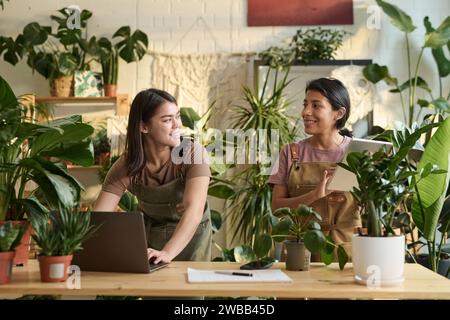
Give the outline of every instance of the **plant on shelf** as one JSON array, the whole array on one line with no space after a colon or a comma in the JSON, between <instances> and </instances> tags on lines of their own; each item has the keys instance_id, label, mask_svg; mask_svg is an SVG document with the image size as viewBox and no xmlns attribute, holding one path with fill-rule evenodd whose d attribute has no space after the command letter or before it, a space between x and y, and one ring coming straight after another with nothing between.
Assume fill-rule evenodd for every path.
<instances>
[{"instance_id":1,"label":"plant on shelf","mask_svg":"<svg viewBox=\"0 0 450 320\"><path fill-rule=\"evenodd\" d=\"M413 23L411 17L402 10L396 6L380 0L376 0L377 3L390 19L392 24L405 34L406 55L404 59L407 63L408 79L400 84L399 80L391 75L387 66L376 64L371 64L365 67L363 71L364 76L371 82L376 83L382 80L392 87L391 92L399 94L404 118L404 122L408 127L412 127L414 120L414 115L416 115L415 122L419 121L421 113L429 108L435 111L431 115L433 121L437 118L442 121L444 115L450 112L450 92L445 96L443 90L443 79L449 76L450 72L450 61L446 56L444 51L446 48L450 50L450 16L446 17L437 29L434 29L428 17L425 17L423 21L426 31L423 44L417 60L414 66L411 57L411 46L409 40L409 35L417 28ZM424 53L428 48L431 49L432 54L436 63L439 86L439 92L435 95L425 79L419 75L419 71ZM418 89L422 89L425 94L429 96L429 100L421 99L417 99ZM404 93L407 89L408 93L405 102ZM427 142L431 136L428 134Z\"/></svg>"},{"instance_id":2,"label":"plant on shelf","mask_svg":"<svg viewBox=\"0 0 450 320\"><path fill-rule=\"evenodd\" d=\"M348 257L343 247L335 244L331 237L325 235L321 230L320 224L321 220L321 216L310 207L305 205L300 205L296 208L283 208L277 209L274 213L276 219L273 220L272 237L276 242L284 241L287 251L286 269L291 270L308 270L312 253L316 253L321 255L321 260L327 265L333 262L335 249L337 249L337 255L340 268L343 269L348 260Z\"/></svg>"},{"instance_id":3,"label":"plant on shelf","mask_svg":"<svg viewBox=\"0 0 450 320\"><path fill-rule=\"evenodd\" d=\"M334 60L336 51L342 46L343 40L348 33L348 32L340 30L324 29L320 27L316 28L300 29L296 31L296 34L285 45L279 46L273 46L262 52L259 55L270 67L275 68L281 66L285 67L290 65L296 60L308 65L311 61L318 60Z\"/></svg>"},{"instance_id":4,"label":"plant on shelf","mask_svg":"<svg viewBox=\"0 0 450 320\"><path fill-rule=\"evenodd\" d=\"M103 127L102 126L93 136L93 143L95 162L101 166L102 166L109 161L110 154L111 148L110 141L107 135L107 129Z\"/></svg>"},{"instance_id":5,"label":"plant on shelf","mask_svg":"<svg viewBox=\"0 0 450 320\"><path fill-rule=\"evenodd\" d=\"M148 45L148 38L145 33L138 29L131 33L130 26L123 26L114 33L112 38L118 40L114 44L107 38L103 37L98 40L99 53L98 55L102 68L105 91L105 96L116 96L116 91L119 62L119 57L126 61L128 63L140 61L146 53Z\"/></svg>"},{"instance_id":6,"label":"plant on shelf","mask_svg":"<svg viewBox=\"0 0 450 320\"><path fill-rule=\"evenodd\" d=\"M51 15L51 20L55 21L58 25L56 31L53 31L51 26L42 26L36 22L32 22L25 26L22 33L14 39L10 37L0 37L0 56L4 51L3 59L13 65L17 64L21 59L26 57L28 66L50 81L51 93L58 96L68 96L72 94L73 88L73 76L76 70L90 70L90 63L93 59L98 51L97 42L95 37L87 39L87 22L93 13L85 9L80 12L80 28L69 28L68 21L73 13L73 9L67 8L59 9L59 16Z\"/></svg>"},{"instance_id":7,"label":"plant on shelf","mask_svg":"<svg viewBox=\"0 0 450 320\"><path fill-rule=\"evenodd\" d=\"M381 150L373 154L365 152L359 153L351 152L346 159L346 163L338 164L356 175L358 187L354 187L352 193L361 205L367 232L360 228L360 234L353 237L352 246L352 255L356 281L365 284L369 279L371 271L370 266L374 265L379 267L380 283L385 284L401 283L403 279L403 266L405 258L405 236L394 229L394 225L402 225L410 202L413 196L421 195L418 191L418 187L433 176L440 176L448 171L442 170L434 163L425 158L416 170L407 158L409 153L421 136L440 124L425 124L415 127L411 130L401 131L395 130L390 133L393 146L391 153ZM447 155L449 150L447 145Z\"/></svg>"},{"instance_id":8,"label":"plant on shelf","mask_svg":"<svg viewBox=\"0 0 450 320\"><path fill-rule=\"evenodd\" d=\"M73 257L73 253L82 249L82 243L96 232L96 227L90 225L90 212L73 212L73 209L63 209L49 213L34 213L29 216L34 232L32 236L40 248L38 257L40 266L41 278L41 282L55 282L66 281L68 274L67 270Z\"/></svg>"},{"instance_id":9,"label":"plant on shelf","mask_svg":"<svg viewBox=\"0 0 450 320\"><path fill-rule=\"evenodd\" d=\"M0 284L5 284L10 282L11 278L13 262L16 247L20 244L25 229L24 225L17 224L13 224L13 222L9 221L4 224L0 226Z\"/></svg>"}]
</instances>

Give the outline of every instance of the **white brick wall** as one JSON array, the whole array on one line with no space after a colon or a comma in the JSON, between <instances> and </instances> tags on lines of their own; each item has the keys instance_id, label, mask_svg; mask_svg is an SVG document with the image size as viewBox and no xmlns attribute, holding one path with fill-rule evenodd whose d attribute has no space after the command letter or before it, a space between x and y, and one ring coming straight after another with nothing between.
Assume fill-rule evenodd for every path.
<instances>
[{"instance_id":1,"label":"white brick wall","mask_svg":"<svg viewBox=\"0 0 450 320\"><path fill-rule=\"evenodd\" d=\"M101 36L110 35L122 25L129 25L133 28L138 27L149 35L151 50L176 53L260 51L293 35L298 27L247 27L247 0L241 0L88 0L16 0L5 3L5 10L0 12L0 35L14 35L28 23L34 21L49 24L48 15L65 5L76 4L95 13L89 24L89 33ZM404 48L404 36L390 24L387 17L382 13L380 30L367 30L366 25L367 18L366 7L376 2L372 0L354 0L354 26L334 26L354 33L337 53L337 58L354 59L362 59L371 58L375 61L390 66L391 73L403 80L407 77ZM414 22L418 28L410 37L413 61L417 56L424 37L423 17L428 14L435 28L450 12L450 2L446 0L425 1L421 0L393 0L389 1L399 6L414 18ZM40 95L48 94L48 86L40 75L31 75L30 69L23 63L14 68L0 60L0 73L11 83L17 94L28 92L35 92ZM140 89L148 86L150 75L149 61L145 60L137 66L121 63L119 77L119 92L128 92L132 96ZM436 68L428 50L424 56L422 74L433 88L437 86ZM386 94L386 105L398 104L397 95ZM393 113L392 118L398 118L402 115L399 109ZM450 87L447 81L443 86ZM197 21L200 16L204 21Z\"/></svg>"}]
</instances>

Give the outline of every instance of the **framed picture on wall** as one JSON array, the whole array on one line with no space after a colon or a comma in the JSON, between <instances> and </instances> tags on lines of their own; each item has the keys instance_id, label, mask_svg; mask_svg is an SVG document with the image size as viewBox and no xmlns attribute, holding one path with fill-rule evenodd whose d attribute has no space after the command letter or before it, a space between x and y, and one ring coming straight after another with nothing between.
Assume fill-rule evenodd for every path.
<instances>
[{"instance_id":1,"label":"framed picture on wall","mask_svg":"<svg viewBox=\"0 0 450 320\"><path fill-rule=\"evenodd\" d=\"M290 26L313 25L346 25L353 24L353 0L248 0L248 26Z\"/></svg>"}]
</instances>

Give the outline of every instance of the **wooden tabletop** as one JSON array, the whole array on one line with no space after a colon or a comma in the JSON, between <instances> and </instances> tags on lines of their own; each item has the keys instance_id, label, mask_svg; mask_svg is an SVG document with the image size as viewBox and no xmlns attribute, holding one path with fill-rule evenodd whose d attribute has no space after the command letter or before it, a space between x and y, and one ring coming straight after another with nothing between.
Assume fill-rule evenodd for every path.
<instances>
[{"instance_id":1,"label":"wooden tabletop","mask_svg":"<svg viewBox=\"0 0 450 320\"><path fill-rule=\"evenodd\" d=\"M173 262L168 266L151 274L138 274L91 272L81 272L81 278L80 289L68 289L66 283L40 283L38 262L31 259L25 267L14 267L11 284L0 285L0 297L20 296L25 294L36 295L65 295L88 296L100 295L181 297L186 296L227 297L249 296L291 298L306 298L383 299L450 299L450 281L418 264L405 264L405 281L402 285L394 287L370 288L355 283L353 279L353 272L351 264L347 265L344 271L340 271L337 265L333 264L327 267L322 264L313 263L309 271L298 272L286 271L284 263L275 264L272 268L278 268L285 272L293 281L292 283L212 283L190 284L187 280L187 267L199 269L238 269L241 264L228 262Z\"/></svg>"}]
</instances>

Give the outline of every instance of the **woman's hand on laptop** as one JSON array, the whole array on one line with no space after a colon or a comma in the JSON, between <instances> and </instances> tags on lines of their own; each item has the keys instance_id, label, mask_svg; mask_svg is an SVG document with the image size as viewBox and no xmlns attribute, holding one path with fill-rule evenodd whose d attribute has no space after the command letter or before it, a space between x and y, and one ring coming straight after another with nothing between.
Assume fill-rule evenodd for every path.
<instances>
[{"instance_id":1,"label":"woman's hand on laptop","mask_svg":"<svg viewBox=\"0 0 450 320\"><path fill-rule=\"evenodd\" d=\"M152 262L152 263L157 264L161 262L170 263L173 258L170 255L167 251L162 250L160 251L155 249L149 248L147 248L148 256L149 260L153 261Z\"/></svg>"}]
</instances>

